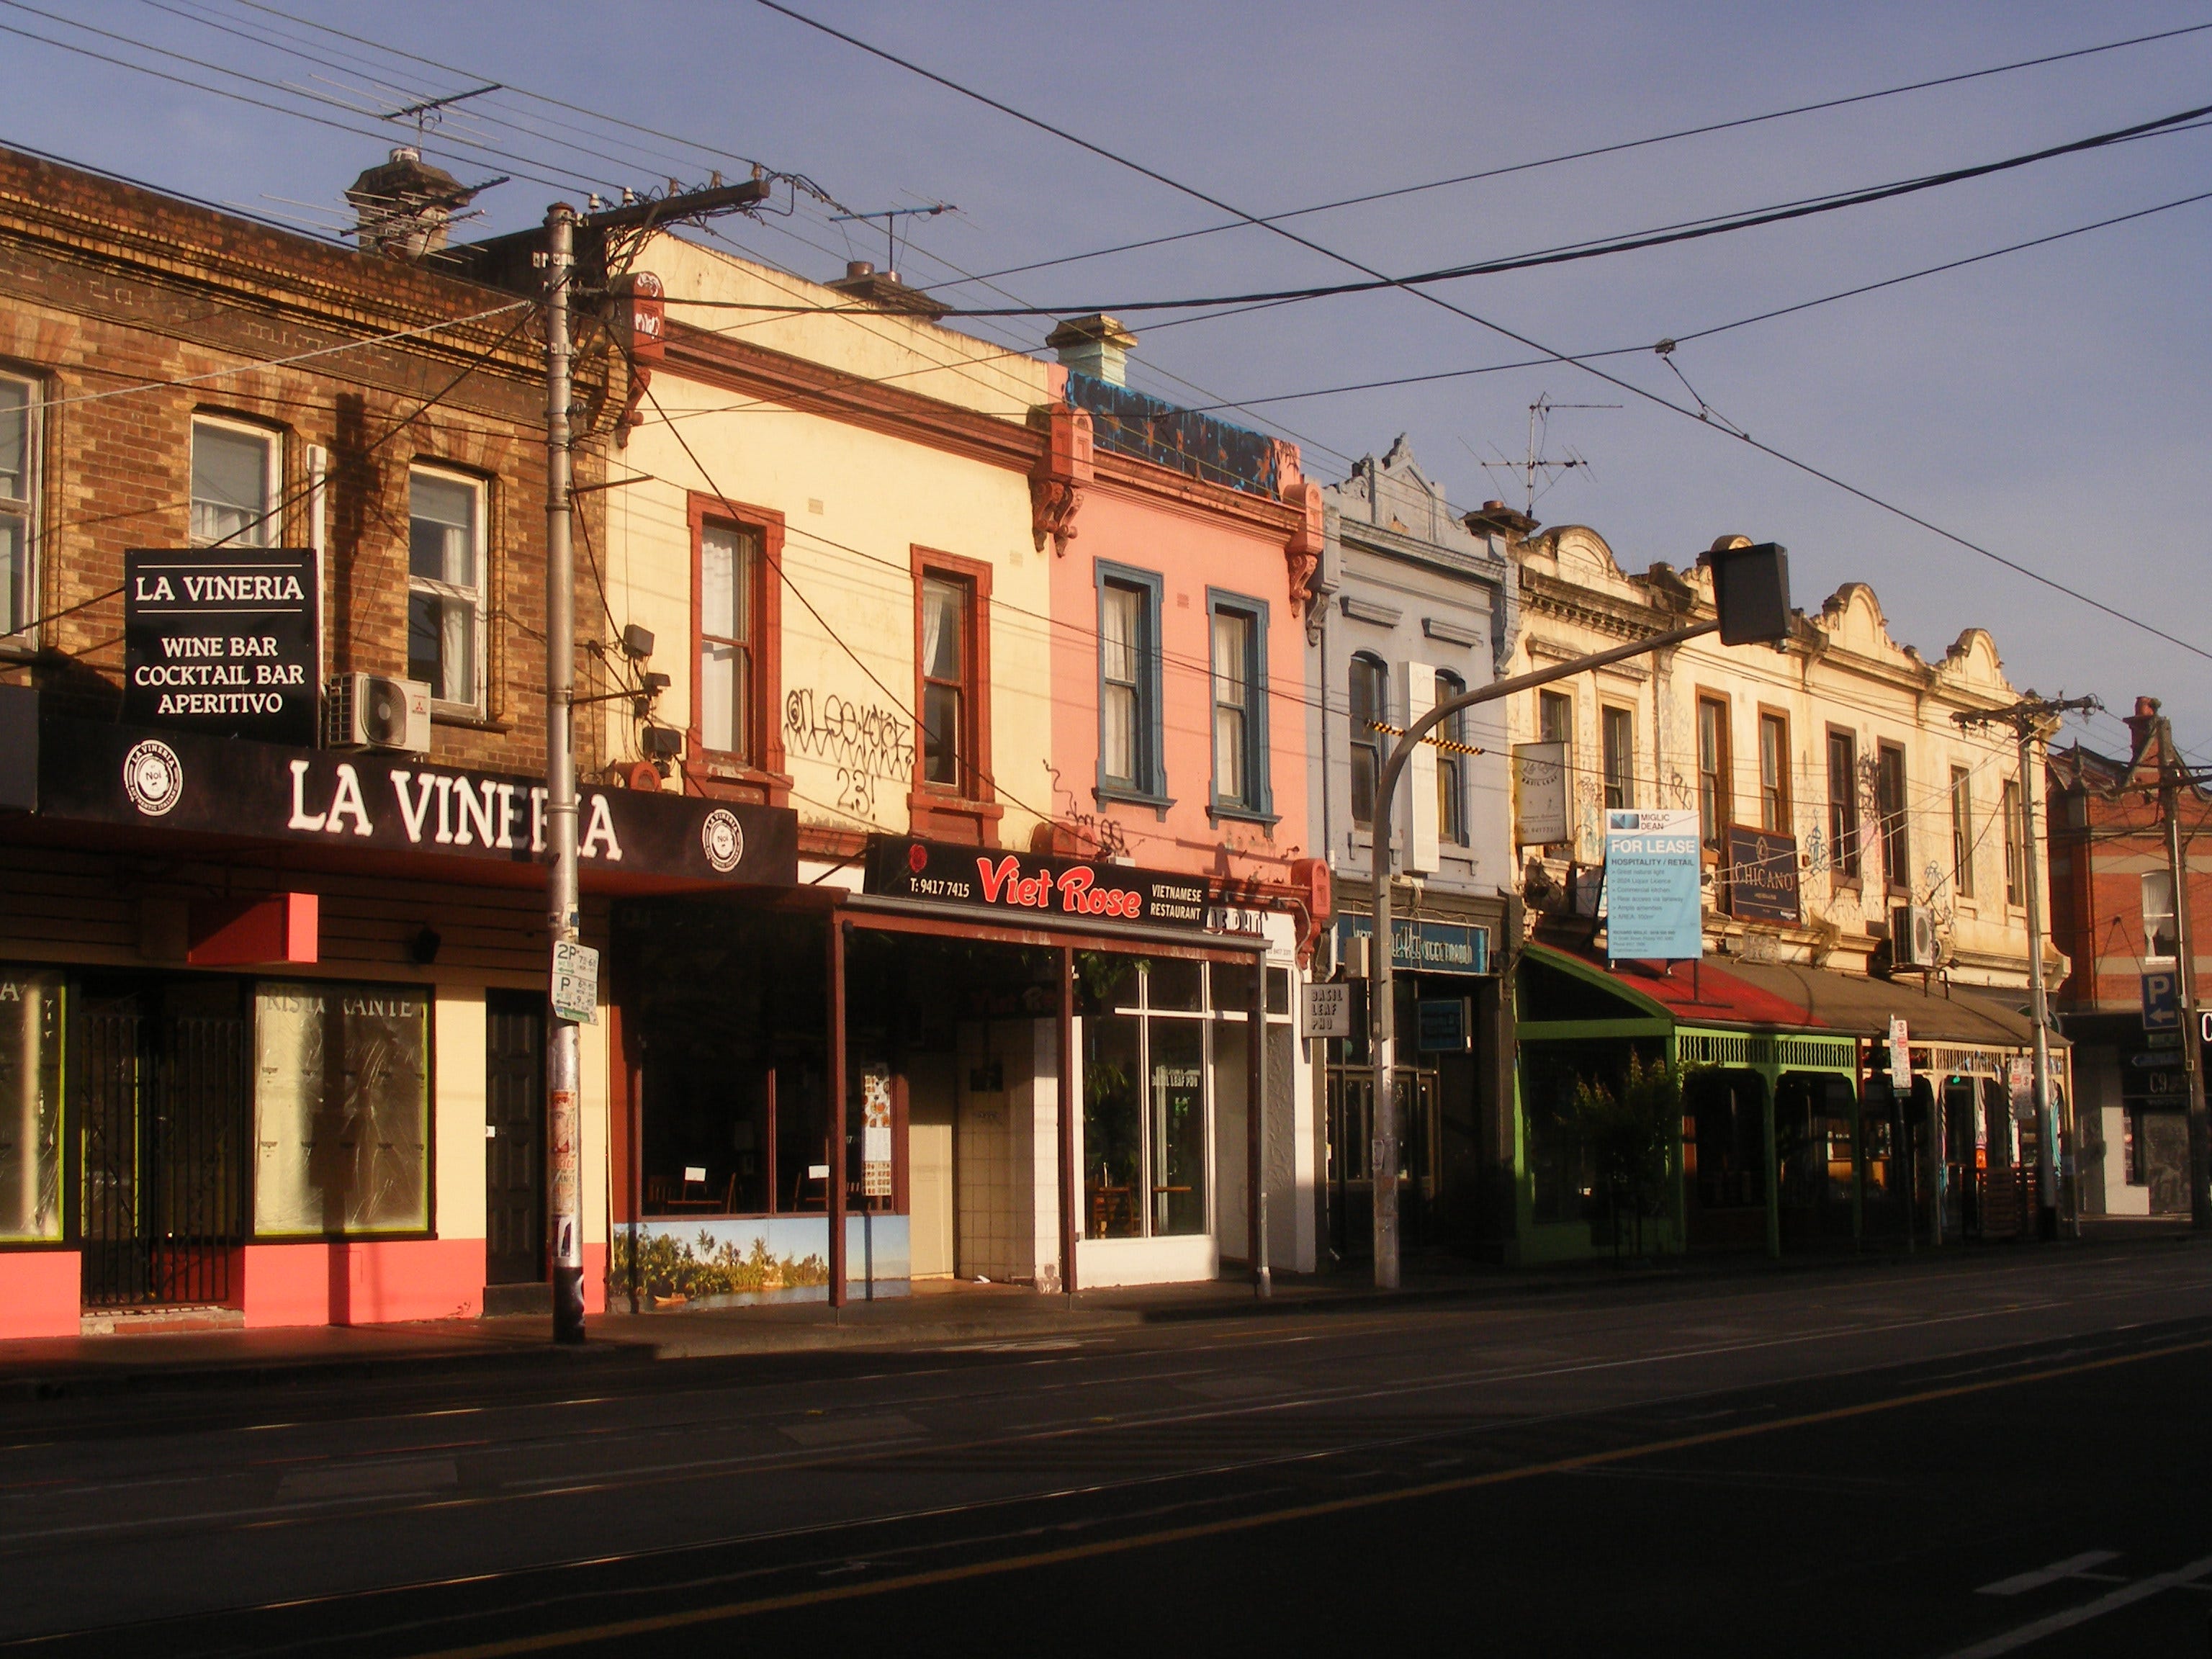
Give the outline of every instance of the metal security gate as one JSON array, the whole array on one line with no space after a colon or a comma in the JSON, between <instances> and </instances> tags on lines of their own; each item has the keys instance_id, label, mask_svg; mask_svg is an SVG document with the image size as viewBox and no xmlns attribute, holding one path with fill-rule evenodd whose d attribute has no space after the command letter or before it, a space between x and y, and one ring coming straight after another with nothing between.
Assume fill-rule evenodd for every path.
<instances>
[{"instance_id":1,"label":"metal security gate","mask_svg":"<svg viewBox=\"0 0 2212 1659\"><path fill-rule=\"evenodd\" d=\"M234 1018L159 1018L138 1014L97 1013L84 1019L76 1120L80 1128L82 1299L90 1307L222 1304L233 1295L233 1261L245 1237L246 1124L251 1080L246 1022Z\"/></svg>"}]
</instances>

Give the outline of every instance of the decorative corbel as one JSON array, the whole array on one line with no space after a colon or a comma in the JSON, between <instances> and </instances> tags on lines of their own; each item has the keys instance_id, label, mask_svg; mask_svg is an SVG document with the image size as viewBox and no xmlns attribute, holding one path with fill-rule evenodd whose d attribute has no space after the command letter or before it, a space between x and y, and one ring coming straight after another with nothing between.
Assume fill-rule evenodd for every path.
<instances>
[{"instance_id":1,"label":"decorative corbel","mask_svg":"<svg viewBox=\"0 0 2212 1659\"><path fill-rule=\"evenodd\" d=\"M1302 617L1311 617L1318 602L1314 580L1320 568L1325 541L1323 492L1320 484L1299 478L1285 486L1285 499L1301 514L1299 520L1285 544L1291 601Z\"/></svg>"},{"instance_id":2,"label":"decorative corbel","mask_svg":"<svg viewBox=\"0 0 2212 1659\"><path fill-rule=\"evenodd\" d=\"M1055 401L1034 411L1031 422L1042 428L1046 439L1045 450L1030 477L1033 537L1036 549L1042 552L1048 538L1056 556L1064 555L1077 533L1074 521L1082 503L1084 490L1095 476L1091 414Z\"/></svg>"}]
</instances>

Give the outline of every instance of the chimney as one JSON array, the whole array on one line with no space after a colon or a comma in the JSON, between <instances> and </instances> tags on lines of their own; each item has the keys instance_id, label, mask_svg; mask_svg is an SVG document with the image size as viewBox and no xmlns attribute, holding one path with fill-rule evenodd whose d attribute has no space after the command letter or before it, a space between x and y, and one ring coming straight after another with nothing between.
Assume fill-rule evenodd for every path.
<instances>
[{"instance_id":1,"label":"chimney","mask_svg":"<svg viewBox=\"0 0 2212 1659\"><path fill-rule=\"evenodd\" d=\"M1126 355L1136 344L1136 337L1115 318L1099 313L1064 321L1049 334L1045 343L1057 353L1059 362L1067 368L1118 386L1126 385Z\"/></svg>"},{"instance_id":2,"label":"chimney","mask_svg":"<svg viewBox=\"0 0 2212 1659\"><path fill-rule=\"evenodd\" d=\"M1502 501L1491 500L1485 502L1480 509L1468 513L1463 521L1471 533L1480 537L1498 536L1510 545L1524 539L1540 527L1539 522L1528 514L1508 507Z\"/></svg>"},{"instance_id":3,"label":"chimney","mask_svg":"<svg viewBox=\"0 0 2212 1659\"><path fill-rule=\"evenodd\" d=\"M871 260L848 260L845 277L827 283L830 289L889 312L904 313L934 322L945 315L945 308L926 293L904 285L895 270L878 271Z\"/></svg>"},{"instance_id":4,"label":"chimney","mask_svg":"<svg viewBox=\"0 0 2212 1659\"><path fill-rule=\"evenodd\" d=\"M2141 772L2157 728L2160 702L2158 698L2140 696L2136 699L2134 713L2124 720L2131 733L2133 744L2130 763L2130 774ZM2161 753L2158 757L2158 769L2163 769L2165 758Z\"/></svg>"},{"instance_id":5,"label":"chimney","mask_svg":"<svg viewBox=\"0 0 2212 1659\"><path fill-rule=\"evenodd\" d=\"M410 146L394 147L386 162L362 173L343 194L357 212L356 234L362 252L398 258L418 259L445 248L453 215L477 192L443 170L423 162L417 149Z\"/></svg>"}]
</instances>

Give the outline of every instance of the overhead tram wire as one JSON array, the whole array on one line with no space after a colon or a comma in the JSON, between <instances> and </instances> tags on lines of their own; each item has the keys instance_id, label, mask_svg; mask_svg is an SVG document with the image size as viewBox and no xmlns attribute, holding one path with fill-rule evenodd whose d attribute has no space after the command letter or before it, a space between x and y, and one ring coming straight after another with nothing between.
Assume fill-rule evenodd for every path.
<instances>
[{"instance_id":1,"label":"overhead tram wire","mask_svg":"<svg viewBox=\"0 0 2212 1659\"><path fill-rule=\"evenodd\" d=\"M1286 221L1670 143L2075 59L2212 30L2212 23L2202 23L1863 93L1813 102L1755 115L1728 119L1453 176L1419 184L1364 193L1267 216L1255 222L1241 217L1236 222L1145 239L995 270L977 280L983 281L1171 244L1257 226L1269 228Z\"/></svg>"},{"instance_id":2,"label":"overhead tram wire","mask_svg":"<svg viewBox=\"0 0 2212 1659\"><path fill-rule=\"evenodd\" d=\"M1240 218L1389 286L1396 287L1437 307L1711 430L1717 430L1696 411L1588 362L1579 362L1534 339L1473 312L1424 288L1407 287L1358 260L1278 225L1271 225L1221 199L891 53L773 0L756 0L757 3L1181 193ZM1725 435L1901 520L2100 612L2211 662L2212 652L2133 616L1770 445L1740 432Z\"/></svg>"}]
</instances>

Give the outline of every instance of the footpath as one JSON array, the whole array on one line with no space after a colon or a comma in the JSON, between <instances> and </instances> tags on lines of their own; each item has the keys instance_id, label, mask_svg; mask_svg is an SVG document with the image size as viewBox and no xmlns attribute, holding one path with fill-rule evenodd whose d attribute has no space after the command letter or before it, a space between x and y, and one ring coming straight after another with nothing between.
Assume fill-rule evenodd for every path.
<instances>
[{"instance_id":1,"label":"footpath","mask_svg":"<svg viewBox=\"0 0 2212 1659\"><path fill-rule=\"evenodd\" d=\"M1523 1304L1528 1297L1571 1293L1610 1299L1747 1291L1784 1281L1955 1273L2197 1248L2185 1229L2104 1228L2084 1242L1801 1255L1778 1261L1745 1255L1679 1258L1618 1267L1607 1261L1514 1270L1444 1256L1408 1257L1401 1289L1377 1291L1360 1263L1321 1275L1279 1274L1266 1302L1240 1277L1200 1284L1047 1295L1018 1285L923 1281L909 1294L831 1308L824 1302L630 1313L617 1304L590 1320L585 1345L555 1346L544 1314L357 1327L167 1329L156 1333L0 1340L0 1399L77 1398L179 1389L231 1388L461 1374L597 1371L713 1357L829 1352L1018 1351L1079 1337L1200 1322L1308 1317L1370 1310Z\"/></svg>"}]
</instances>

